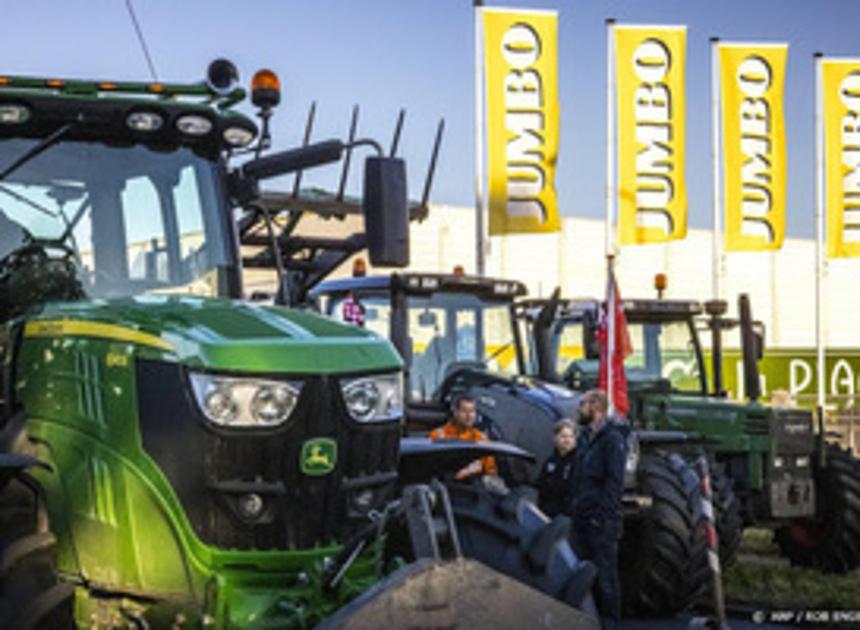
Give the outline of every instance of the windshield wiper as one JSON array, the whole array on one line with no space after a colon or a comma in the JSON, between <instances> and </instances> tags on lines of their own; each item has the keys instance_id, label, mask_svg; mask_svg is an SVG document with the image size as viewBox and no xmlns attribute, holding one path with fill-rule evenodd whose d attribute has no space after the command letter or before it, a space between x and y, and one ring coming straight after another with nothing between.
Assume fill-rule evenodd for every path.
<instances>
[{"instance_id":1,"label":"windshield wiper","mask_svg":"<svg viewBox=\"0 0 860 630\"><path fill-rule=\"evenodd\" d=\"M58 213L51 210L21 194L0 184L0 192L1 192L11 197L17 201L43 214L55 219L58 217Z\"/></svg>"},{"instance_id":2,"label":"windshield wiper","mask_svg":"<svg viewBox=\"0 0 860 630\"><path fill-rule=\"evenodd\" d=\"M494 359L500 355L503 352L512 346L514 342L512 341L507 342L485 357L482 362L485 363Z\"/></svg>"},{"instance_id":3,"label":"windshield wiper","mask_svg":"<svg viewBox=\"0 0 860 630\"><path fill-rule=\"evenodd\" d=\"M54 131L54 132L20 156L9 166L0 173L0 181L5 179L23 165L49 148L64 136L71 129L75 126L76 122L70 122Z\"/></svg>"}]
</instances>

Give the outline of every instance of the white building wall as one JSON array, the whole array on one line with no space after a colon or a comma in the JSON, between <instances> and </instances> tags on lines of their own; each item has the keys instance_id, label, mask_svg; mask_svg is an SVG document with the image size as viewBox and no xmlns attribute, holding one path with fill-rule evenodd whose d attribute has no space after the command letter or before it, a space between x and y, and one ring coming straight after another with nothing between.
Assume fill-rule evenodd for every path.
<instances>
[{"instance_id":1,"label":"white building wall","mask_svg":"<svg viewBox=\"0 0 860 630\"><path fill-rule=\"evenodd\" d=\"M754 317L765 323L769 347L809 347L815 344L815 249L813 239L788 238L780 251L764 253L726 253L722 267L722 296L729 301L731 314L735 314L738 293L745 292L750 295ZM559 284L565 296L601 296L605 286L605 233L603 220L563 218L561 232L557 234L513 235L492 238L487 265L488 274L519 279L527 284L531 295L546 296ZM712 239L710 230L689 230L687 239L659 245L622 247L615 266L622 294L629 297L651 297L656 295L653 285L655 273L665 273L668 278L667 298L707 300L712 297ZM860 260L828 260L825 284L825 344L831 347L860 347L860 324L856 315L860 306ZM455 250L459 255L432 270L449 272L455 264L463 264L467 272L474 269L474 218L472 209L443 206L430 209L433 220L413 229L414 252L436 242L442 243L449 258ZM449 226L445 234L429 235L437 226ZM415 263L414 269L431 269Z\"/></svg>"}]
</instances>

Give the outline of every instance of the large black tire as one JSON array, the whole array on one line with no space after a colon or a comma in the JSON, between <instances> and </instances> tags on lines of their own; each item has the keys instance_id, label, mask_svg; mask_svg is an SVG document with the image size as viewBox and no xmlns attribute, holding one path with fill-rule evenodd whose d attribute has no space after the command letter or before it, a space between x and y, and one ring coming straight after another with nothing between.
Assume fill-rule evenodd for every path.
<instances>
[{"instance_id":1,"label":"large black tire","mask_svg":"<svg viewBox=\"0 0 860 630\"><path fill-rule=\"evenodd\" d=\"M734 561L743 536L743 518L741 512L741 504L734 491L734 480L727 474L725 465L716 461L711 458L709 462L711 485L716 522L716 528L719 544L719 556L722 569L730 566Z\"/></svg>"},{"instance_id":2,"label":"large black tire","mask_svg":"<svg viewBox=\"0 0 860 630\"><path fill-rule=\"evenodd\" d=\"M830 443L827 447L827 461L823 468L814 463L814 474L817 510L815 519L797 519L775 531L775 539L783 554L795 565L814 568L827 573L845 573L860 567L860 463L848 450Z\"/></svg>"},{"instance_id":3,"label":"large black tire","mask_svg":"<svg viewBox=\"0 0 860 630\"><path fill-rule=\"evenodd\" d=\"M491 492L478 483L448 483L447 485L463 555L481 562L498 571L596 617L597 613L591 594L591 587L597 571L592 563L579 561L569 543L570 521L564 516L550 521L526 498L516 491L504 496Z\"/></svg>"},{"instance_id":4,"label":"large black tire","mask_svg":"<svg viewBox=\"0 0 860 630\"><path fill-rule=\"evenodd\" d=\"M637 492L651 497L652 505L636 517L626 519L619 552L620 574L622 585L622 603L625 614L631 616L669 616L687 607L695 595L706 587L706 574L700 570L690 572L697 549L699 520L694 511L698 496L698 477L680 455L652 452L642 454L637 473Z\"/></svg>"},{"instance_id":5,"label":"large black tire","mask_svg":"<svg viewBox=\"0 0 860 630\"><path fill-rule=\"evenodd\" d=\"M30 478L25 478L26 483L14 478L0 493L0 628L13 628L17 630L62 630L74 628L73 609L74 585L58 580L54 567L55 538L48 528L47 517L40 500L35 482Z\"/></svg>"},{"instance_id":6,"label":"large black tire","mask_svg":"<svg viewBox=\"0 0 860 630\"><path fill-rule=\"evenodd\" d=\"M708 525L707 518L702 502L701 481L693 462L688 462L689 466L684 469L679 469L679 474L683 480L685 495L687 496L691 511L692 536L689 563L685 573L689 578L685 580L683 600L679 600L679 604L687 608L694 608L711 601L710 596L713 579L709 562ZM716 507L714 511L716 517Z\"/></svg>"}]
</instances>

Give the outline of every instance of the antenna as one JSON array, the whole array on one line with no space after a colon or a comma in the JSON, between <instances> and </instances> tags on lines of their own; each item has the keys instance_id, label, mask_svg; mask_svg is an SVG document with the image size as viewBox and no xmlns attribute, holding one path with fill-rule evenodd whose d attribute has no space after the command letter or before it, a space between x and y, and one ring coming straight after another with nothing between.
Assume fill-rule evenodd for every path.
<instances>
[{"instance_id":1,"label":"antenna","mask_svg":"<svg viewBox=\"0 0 860 630\"><path fill-rule=\"evenodd\" d=\"M303 142L302 146L306 146L309 144L314 122L316 109L316 101L312 101L308 114ZM303 169L301 169L296 172L294 182L293 190L292 194L293 198L298 198L303 171Z\"/></svg>"},{"instance_id":2,"label":"antenna","mask_svg":"<svg viewBox=\"0 0 860 630\"><path fill-rule=\"evenodd\" d=\"M435 171L445 125L445 121L443 117L439 122L427 174L421 203L421 207L426 209L429 199L430 190L435 173Z\"/></svg>"},{"instance_id":3,"label":"antenna","mask_svg":"<svg viewBox=\"0 0 860 630\"><path fill-rule=\"evenodd\" d=\"M141 28L138 21L132 4L132 0L126 0L126 5L140 44L154 82L158 82L158 79L154 64L151 57Z\"/></svg>"},{"instance_id":4,"label":"antenna","mask_svg":"<svg viewBox=\"0 0 860 630\"><path fill-rule=\"evenodd\" d=\"M401 108L399 112L398 119L395 128L394 135L392 139L392 143L390 149L390 157L395 157L397 152L401 133L405 116L405 109Z\"/></svg>"}]
</instances>

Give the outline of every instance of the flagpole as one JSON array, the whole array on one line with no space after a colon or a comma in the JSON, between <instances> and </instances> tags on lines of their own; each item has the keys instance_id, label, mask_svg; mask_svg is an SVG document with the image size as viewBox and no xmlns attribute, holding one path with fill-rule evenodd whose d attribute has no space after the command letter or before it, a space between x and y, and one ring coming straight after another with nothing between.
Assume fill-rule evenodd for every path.
<instances>
[{"instance_id":1,"label":"flagpole","mask_svg":"<svg viewBox=\"0 0 860 630\"><path fill-rule=\"evenodd\" d=\"M483 0L473 0L475 19L475 101L476 107L475 152L476 168L475 172L476 208L476 272L478 276L484 276L486 272L485 247L486 239L485 234L486 230L484 206L483 133L484 124L483 113L483 67L481 50L482 42L481 15Z\"/></svg>"},{"instance_id":2,"label":"flagpole","mask_svg":"<svg viewBox=\"0 0 860 630\"><path fill-rule=\"evenodd\" d=\"M720 140L719 101L720 97L719 68L719 38L714 37L710 39L711 45L711 95L712 117L712 155L713 177L713 223L712 246L712 291L714 300L719 300L721 296L722 238L721 214L722 210L720 180Z\"/></svg>"},{"instance_id":3,"label":"flagpole","mask_svg":"<svg viewBox=\"0 0 860 630\"><path fill-rule=\"evenodd\" d=\"M607 214L605 227L607 271L606 311L608 320L606 349L607 377L606 385L607 389L608 413L610 417L614 411L613 384L613 362L615 338L614 277L614 258L617 248L615 231L616 209L615 150L616 132L615 109L615 82L614 29L615 19L606 19L607 31L607 89L606 102L607 120L606 149L606 210Z\"/></svg>"},{"instance_id":4,"label":"flagpole","mask_svg":"<svg viewBox=\"0 0 860 630\"><path fill-rule=\"evenodd\" d=\"M605 196L606 206L605 245L607 258L614 256L616 247L615 230L616 211L615 204L616 195L615 186L615 149L616 131L615 108L615 87L614 68L615 64L614 49L614 29L615 19L606 19L607 31L607 60L606 101L607 122L606 145L606 177Z\"/></svg>"},{"instance_id":5,"label":"flagpole","mask_svg":"<svg viewBox=\"0 0 860 630\"><path fill-rule=\"evenodd\" d=\"M824 138L823 117L823 81L821 65L822 59L821 53L814 53L815 71L815 94L816 184L816 242L815 246L816 264L815 303L815 333L817 360L817 407L819 427L823 429L823 416L825 401L825 380L826 376L825 359L826 361L823 337L823 295L824 267L825 263L823 242L825 231L825 220L824 216L825 194Z\"/></svg>"},{"instance_id":6,"label":"flagpole","mask_svg":"<svg viewBox=\"0 0 860 630\"><path fill-rule=\"evenodd\" d=\"M616 321L616 298L617 286L614 277L614 255L607 255L607 287L606 296L607 330L606 353L607 375L607 390L606 392L608 405L607 414L610 418L615 411L614 396L614 365L616 334L615 335Z\"/></svg>"}]
</instances>

